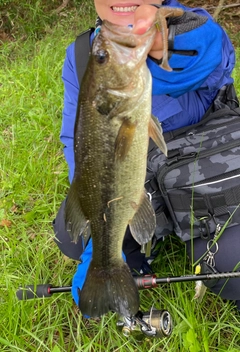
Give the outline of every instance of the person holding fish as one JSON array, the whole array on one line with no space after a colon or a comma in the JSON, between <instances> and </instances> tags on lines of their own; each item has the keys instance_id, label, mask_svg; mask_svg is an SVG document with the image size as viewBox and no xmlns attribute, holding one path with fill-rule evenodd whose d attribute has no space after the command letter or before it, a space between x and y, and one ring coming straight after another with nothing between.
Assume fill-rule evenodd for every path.
<instances>
[{"instance_id":1,"label":"person holding fish","mask_svg":"<svg viewBox=\"0 0 240 352\"><path fill-rule=\"evenodd\" d=\"M145 254L141 252L141 246L146 246L150 242L154 244L172 231L171 227L162 228L158 227L158 210L164 206L159 189L147 189L153 194L151 202L144 189L149 135L164 154L168 153L161 133L199 122L221 88L233 82L231 75L235 62L234 48L224 31L205 10L199 8L191 9L173 0L158 1L142 0L94 0L98 17L95 31L90 38L92 53L80 88L77 76L73 42L68 48L63 70L64 94L64 104L61 140L64 145L64 154L69 167L69 178L71 185L67 198L62 204L54 223L57 245L64 254L80 262L73 280L72 294L82 313L88 316L100 316L111 310L126 316L135 314L139 308L139 297L132 273L149 273L151 269ZM215 257L216 266L219 271L230 271L239 262L236 227L219 240L219 250ZM211 290L227 299L240 300L240 286L236 280L230 280L221 292L223 283L219 281ZM194 260L198 259L205 251L206 244L199 237L194 242ZM157 15L159 6L167 19L167 27L163 22L163 15ZM148 170L147 181L154 178L154 171ZM190 237L186 242L190 257ZM150 259L155 255L153 244Z\"/></svg>"}]
</instances>

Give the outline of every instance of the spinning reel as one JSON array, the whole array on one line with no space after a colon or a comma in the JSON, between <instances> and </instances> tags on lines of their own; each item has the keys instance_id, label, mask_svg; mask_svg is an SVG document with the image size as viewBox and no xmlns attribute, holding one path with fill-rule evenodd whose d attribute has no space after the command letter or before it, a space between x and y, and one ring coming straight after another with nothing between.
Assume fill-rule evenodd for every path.
<instances>
[{"instance_id":1,"label":"spinning reel","mask_svg":"<svg viewBox=\"0 0 240 352\"><path fill-rule=\"evenodd\" d=\"M135 335L140 333L146 336L160 338L168 337L172 334L173 326L172 319L170 313L166 310L157 310L152 307L149 311L145 312L138 311L136 315L130 317L128 316L121 316L117 323L117 327L121 329L123 334L128 338L131 334ZM224 273L203 274L184 276L178 276L158 278L154 274L152 275L139 276L133 277L139 290L155 288L160 284L166 283L194 281L202 281L215 279L232 278L240 277L240 272L228 272ZM28 285L24 288L20 288L16 293L18 300L25 300L44 297L50 297L55 293L71 292L71 286L55 287L49 284L42 284L35 287L32 285Z\"/></svg>"},{"instance_id":2,"label":"spinning reel","mask_svg":"<svg viewBox=\"0 0 240 352\"><path fill-rule=\"evenodd\" d=\"M139 332L149 337L163 338L171 335L173 326L171 316L169 312L165 310L157 310L152 307L150 311L144 313L139 311L134 317L122 317L117 323L117 327L121 328L124 336L128 337L132 334L135 335L139 335Z\"/></svg>"}]
</instances>

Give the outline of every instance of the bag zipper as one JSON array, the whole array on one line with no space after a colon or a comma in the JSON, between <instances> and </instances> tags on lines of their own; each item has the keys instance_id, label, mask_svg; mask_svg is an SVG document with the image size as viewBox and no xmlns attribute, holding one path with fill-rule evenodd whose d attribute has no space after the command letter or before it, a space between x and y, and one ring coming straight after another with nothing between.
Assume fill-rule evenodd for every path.
<instances>
[{"instance_id":1,"label":"bag zipper","mask_svg":"<svg viewBox=\"0 0 240 352\"><path fill-rule=\"evenodd\" d=\"M216 184L220 182L228 181L228 180L236 178L240 178L240 169L236 169L238 170L231 171L229 172L225 175L226 177L219 179L219 175L217 179L217 176L209 178L207 181L201 181L197 182L193 185L189 186L185 186L181 187L181 189L185 189L196 188L208 185L212 185Z\"/></svg>"},{"instance_id":2,"label":"bag zipper","mask_svg":"<svg viewBox=\"0 0 240 352\"><path fill-rule=\"evenodd\" d=\"M222 127L227 127L229 125L233 125L234 123L239 125L239 116L231 116L232 117L237 117L237 119L231 119L231 121L224 122L219 124L213 124L205 126L200 126L197 132L198 133L194 133L194 126L193 124L193 129L188 131L185 135L185 137L193 134L194 135L198 135L202 133L200 132L207 132L215 128L218 129ZM184 134L182 134L183 136L184 138ZM236 131L238 130L237 128ZM179 136L178 137L179 139Z\"/></svg>"}]
</instances>

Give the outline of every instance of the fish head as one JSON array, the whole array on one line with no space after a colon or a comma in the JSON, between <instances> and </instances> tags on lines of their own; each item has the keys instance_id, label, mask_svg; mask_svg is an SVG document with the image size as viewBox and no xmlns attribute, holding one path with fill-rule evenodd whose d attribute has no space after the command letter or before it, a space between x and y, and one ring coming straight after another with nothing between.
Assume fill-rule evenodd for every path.
<instances>
[{"instance_id":1,"label":"fish head","mask_svg":"<svg viewBox=\"0 0 240 352\"><path fill-rule=\"evenodd\" d=\"M146 81L151 81L151 76L146 64L146 59L149 51L154 41L156 30L155 26L151 27L145 34L134 34L132 28L123 26L116 25L104 20L102 24L101 29L95 38L93 44L89 62L91 73L91 84L95 87L91 91L94 97L93 104L100 113L106 115L115 115L127 110L127 104L131 105L138 101L146 86Z\"/></svg>"}]
</instances>

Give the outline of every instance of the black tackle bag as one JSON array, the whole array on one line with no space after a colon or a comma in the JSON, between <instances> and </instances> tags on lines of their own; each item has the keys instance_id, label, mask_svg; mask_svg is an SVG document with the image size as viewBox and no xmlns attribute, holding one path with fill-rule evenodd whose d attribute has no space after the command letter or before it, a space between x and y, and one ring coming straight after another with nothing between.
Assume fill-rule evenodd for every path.
<instances>
[{"instance_id":1,"label":"black tackle bag","mask_svg":"<svg viewBox=\"0 0 240 352\"><path fill-rule=\"evenodd\" d=\"M150 148L150 156L148 160L148 167L154 169L157 185L164 200L165 206L160 208L161 212L157 211L157 220L158 232L163 233L166 227L171 228L168 224L171 220L174 232L184 241L197 237L208 238L210 233L214 233L218 224L222 227L226 222L229 227L240 223L240 108L233 85L229 85L222 88L212 105L199 123L172 131L164 134L168 149L168 157L164 156L156 147ZM147 190L151 183L151 179L146 185Z\"/></svg>"}]
</instances>

